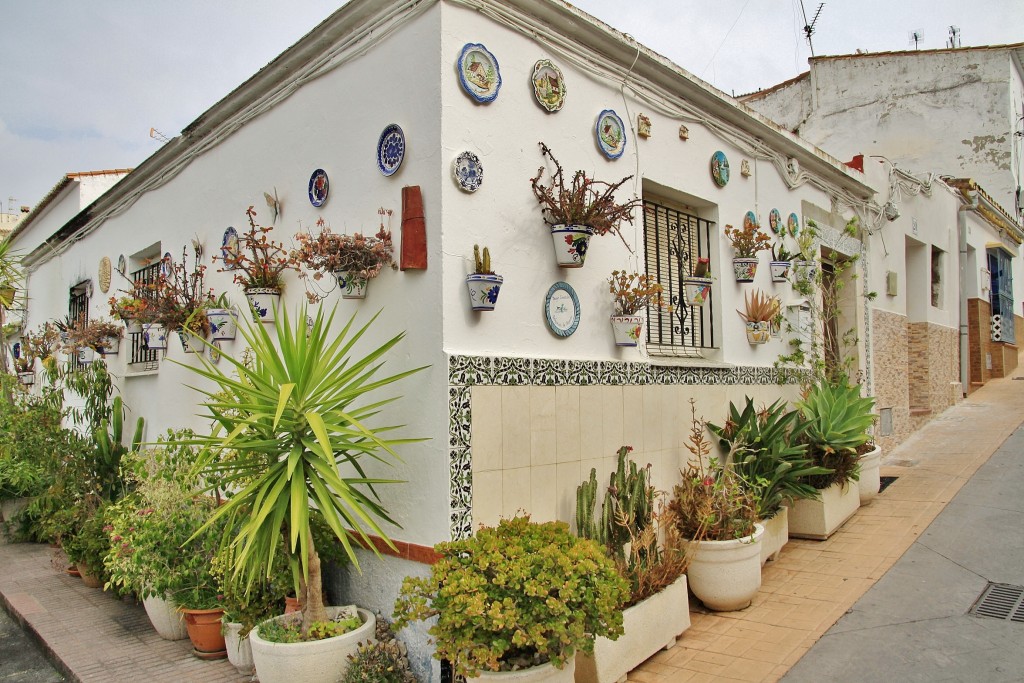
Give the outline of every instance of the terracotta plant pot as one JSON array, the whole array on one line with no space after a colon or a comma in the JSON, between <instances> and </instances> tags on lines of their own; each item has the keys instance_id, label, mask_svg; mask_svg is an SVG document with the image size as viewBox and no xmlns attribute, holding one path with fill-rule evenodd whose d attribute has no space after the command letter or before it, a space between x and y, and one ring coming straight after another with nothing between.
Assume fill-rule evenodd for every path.
<instances>
[{"instance_id":1,"label":"terracotta plant pot","mask_svg":"<svg viewBox=\"0 0 1024 683\"><path fill-rule=\"evenodd\" d=\"M91 588L102 588L103 582L99 575L95 573L87 566L80 562L76 565L80 578L85 586Z\"/></svg>"},{"instance_id":2,"label":"terracotta plant pot","mask_svg":"<svg viewBox=\"0 0 1024 683\"><path fill-rule=\"evenodd\" d=\"M285 597L285 608L284 613L288 614L300 611L301 607L300 606L299 599L296 597Z\"/></svg>"},{"instance_id":3,"label":"terracotta plant pot","mask_svg":"<svg viewBox=\"0 0 1024 683\"><path fill-rule=\"evenodd\" d=\"M204 659L223 658L227 657L224 635L222 633L222 618L224 613L223 609L209 609L197 610L185 608L181 608L185 621L188 634L194 648L196 656Z\"/></svg>"}]
</instances>

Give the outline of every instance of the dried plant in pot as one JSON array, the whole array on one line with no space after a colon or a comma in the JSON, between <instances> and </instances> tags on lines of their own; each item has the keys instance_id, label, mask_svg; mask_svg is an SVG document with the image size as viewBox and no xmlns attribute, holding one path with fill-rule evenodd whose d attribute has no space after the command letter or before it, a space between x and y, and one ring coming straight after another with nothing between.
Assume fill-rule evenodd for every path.
<instances>
[{"instance_id":1,"label":"dried plant in pot","mask_svg":"<svg viewBox=\"0 0 1024 683\"><path fill-rule=\"evenodd\" d=\"M78 357L79 362L91 362L97 353L116 353L121 339L125 331L124 327L109 320L100 319L87 322L82 318L67 327L67 340L64 347L64 352Z\"/></svg>"},{"instance_id":2,"label":"dried plant in pot","mask_svg":"<svg viewBox=\"0 0 1024 683\"><path fill-rule=\"evenodd\" d=\"M613 184L588 177L585 171L577 169L568 185L563 167L546 144L540 141L542 155L556 168L548 183L542 182L545 169L540 167L536 176L530 179L532 190L542 209L543 220L550 228L558 265L569 268L583 267L591 236L615 234L631 253L632 249L620 231L621 222L632 220L634 209L642 204L641 198L634 198L623 203L616 201L615 194L633 175L627 176Z\"/></svg>"},{"instance_id":3,"label":"dried plant in pot","mask_svg":"<svg viewBox=\"0 0 1024 683\"><path fill-rule=\"evenodd\" d=\"M781 300L776 296L770 296L761 290L756 290L745 295L745 311L736 311L745 322L747 339L750 344L754 345L767 343L771 338L773 322L781 311Z\"/></svg>"},{"instance_id":4,"label":"dried plant in pot","mask_svg":"<svg viewBox=\"0 0 1024 683\"><path fill-rule=\"evenodd\" d=\"M490 251L486 246L481 250L479 245L474 245L474 272L466 276L466 282L470 298L472 311L491 311L495 308L500 288L503 283L503 277L494 273L491 267Z\"/></svg>"},{"instance_id":5,"label":"dried plant in pot","mask_svg":"<svg viewBox=\"0 0 1024 683\"><path fill-rule=\"evenodd\" d=\"M615 270L607 280L613 299L613 314L610 318L617 346L637 346L642 332L647 310L651 306L671 312L671 307L664 295L664 287L647 274Z\"/></svg>"},{"instance_id":6,"label":"dried plant in pot","mask_svg":"<svg viewBox=\"0 0 1024 683\"><path fill-rule=\"evenodd\" d=\"M742 229L735 228L731 225L725 225L724 233L731 243L735 252L733 262L735 271L736 281L741 283L752 282L755 276L758 262L758 252L770 249L771 239L760 227L757 223L751 220L745 219Z\"/></svg>"},{"instance_id":7,"label":"dried plant in pot","mask_svg":"<svg viewBox=\"0 0 1024 683\"><path fill-rule=\"evenodd\" d=\"M322 289L318 284L327 273L332 273L344 299L364 299L369 280L376 278L385 267L398 268L393 259L393 246L390 228L384 226L385 216L389 221L393 211L383 208L378 210L381 220L377 234L370 236L356 232L351 235L333 233L322 218L317 221L318 233L300 232L294 236L299 247L291 253L296 262L314 272L311 277L301 270L299 275L306 283L307 298L312 303L322 300L334 288Z\"/></svg>"}]
</instances>

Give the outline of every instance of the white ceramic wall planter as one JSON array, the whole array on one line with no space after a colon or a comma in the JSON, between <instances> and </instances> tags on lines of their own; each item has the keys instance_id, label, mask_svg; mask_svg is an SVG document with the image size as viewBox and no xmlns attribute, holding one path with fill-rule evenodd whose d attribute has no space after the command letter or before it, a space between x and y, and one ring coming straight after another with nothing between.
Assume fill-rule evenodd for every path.
<instances>
[{"instance_id":1,"label":"white ceramic wall planter","mask_svg":"<svg viewBox=\"0 0 1024 683\"><path fill-rule=\"evenodd\" d=\"M503 282L503 277L499 275L474 273L467 275L466 282L471 304L471 311L493 311L496 305L500 288Z\"/></svg>"},{"instance_id":2,"label":"white ceramic wall planter","mask_svg":"<svg viewBox=\"0 0 1024 683\"><path fill-rule=\"evenodd\" d=\"M644 316L633 316L611 316L610 320L613 332L613 335L616 346L625 347L637 347L643 331Z\"/></svg>"},{"instance_id":3,"label":"white ceramic wall planter","mask_svg":"<svg viewBox=\"0 0 1024 683\"><path fill-rule=\"evenodd\" d=\"M591 238L594 234L591 228L584 226L573 226L557 225L550 228L557 264L562 268L579 268L583 266Z\"/></svg>"},{"instance_id":4,"label":"white ceramic wall planter","mask_svg":"<svg viewBox=\"0 0 1024 683\"><path fill-rule=\"evenodd\" d=\"M808 538L818 540L825 540L843 525L859 508L859 489L855 484L848 482L844 484L834 484L828 488L820 491L821 500L802 499L795 501L789 512L789 533L791 537Z\"/></svg>"}]
</instances>

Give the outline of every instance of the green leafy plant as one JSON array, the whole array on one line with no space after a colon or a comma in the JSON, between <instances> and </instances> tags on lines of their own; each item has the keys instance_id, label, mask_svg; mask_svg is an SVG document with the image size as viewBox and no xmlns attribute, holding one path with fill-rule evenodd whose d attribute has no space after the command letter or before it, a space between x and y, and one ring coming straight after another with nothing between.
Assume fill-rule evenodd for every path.
<instances>
[{"instance_id":1,"label":"green leafy plant","mask_svg":"<svg viewBox=\"0 0 1024 683\"><path fill-rule=\"evenodd\" d=\"M104 560L110 549L110 538L107 531L109 508L105 502L94 497L86 500L83 513L84 518L76 533L69 535L64 541L62 546L70 561L80 567L85 567L88 572L105 581L106 577Z\"/></svg>"},{"instance_id":2,"label":"green leafy plant","mask_svg":"<svg viewBox=\"0 0 1024 683\"><path fill-rule=\"evenodd\" d=\"M406 646L394 636L390 624L381 615L377 615L375 639L367 642L359 642L356 653L347 655L348 666L341 683L417 683L418 679L411 671L408 659Z\"/></svg>"},{"instance_id":3,"label":"green leafy plant","mask_svg":"<svg viewBox=\"0 0 1024 683\"><path fill-rule=\"evenodd\" d=\"M617 466L603 492L603 500L598 486L596 468L591 470L590 477L576 489L576 527L579 536L593 540L602 545L613 559L621 575L630 582L631 596L626 606L631 606L664 589L685 572L688 559L682 551L674 524L667 523L667 511L658 508L658 494L650 483L650 464L642 468L627 458L633 447L621 446L617 453Z\"/></svg>"},{"instance_id":4,"label":"green leafy plant","mask_svg":"<svg viewBox=\"0 0 1024 683\"><path fill-rule=\"evenodd\" d=\"M400 333L361 356L352 355L353 348L373 326L377 316L356 330L354 315L340 332L333 329L334 314L318 310L309 328L305 305L296 313L294 326L285 310L277 317L273 336L260 324L245 320L239 329L252 352L251 366L226 356L220 365L184 366L213 383L213 390L201 390L214 427L210 434L196 436L192 442L205 450L198 465L229 488L239 487L207 524L223 522L233 531L222 538L222 545L236 545L232 577L248 587L271 572L281 535L285 536L285 552L301 567L298 594L303 610L303 631L327 618L323 603L320 554L309 524L312 517L322 517L352 562L358 567L353 541L374 549L369 532L392 544L376 520L394 523L381 503L373 486L396 481L366 476L360 459L371 458L387 464L398 457L393 448L416 440L386 438L395 426L370 427L370 420L395 398L366 403L369 394L420 371L421 367L386 376L378 376L386 355L405 337ZM355 471L355 476L342 476L342 465Z\"/></svg>"},{"instance_id":5,"label":"green leafy plant","mask_svg":"<svg viewBox=\"0 0 1024 683\"><path fill-rule=\"evenodd\" d=\"M396 627L437 616L437 621L429 630L436 643L435 658L451 660L458 675L473 676L481 670L504 671L550 663L560 669L577 651L592 652L595 635L615 639L623 632L621 606L629 594L628 585L598 543L573 536L564 522L531 523L528 516L502 520L497 527L479 529L472 538L435 545L441 557L432 567L429 577L406 577L395 605Z\"/></svg>"},{"instance_id":6,"label":"green leafy plant","mask_svg":"<svg viewBox=\"0 0 1024 683\"><path fill-rule=\"evenodd\" d=\"M771 238L763 232L758 224L752 221L745 220L742 228L735 228L731 225L726 225L724 229L725 234L732 244L735 252L735 258L756 258L759 251L769 250L771 243Z\"/></svg>"},{"instance_id":7,"label":"green leafy plant","mask_svg":"<svg viewBox=\"0 0 1024 683\"><path fill-rule=\"evenodd\" d=\"M46 488L46 473L41 464L9 455L2 455L0 459L0 500L13 499L38 495Z\"/></svg>"},{"instance_id":8,"label":"green leafy plant","mask_svg":"<svg viewBox=\"0 0 1024 683\"><path fill-rule=\"evenodd\" d=\"M750 491L757 502L757 518L762 520L774 517L782 505L798 499L819 497L818 490L806 482L806 477L829 474L829 470L815 465L807 453L807 444L796 443L806 425L797 423L799 412L786 409L786 401L780 399L760 410L755 409L753 399L746 397L742 412L730 401L728 421L722 426L707 423L708 429L720 439L720 445L728 452L724 459L738 476L742 486Z\"/></svg>"},{"instance_id":9,"label":"green leafy plant","mask_svg":"<svg viewBox=\"0 0 1024 683\"><path fill-rule=\"evenodd\" d=\"M859 479L858 451L869 441L869 431L874 421L873 410L875 398L860 396L860 387L843 377L837 382L822 380L812 385L803 399L795 404L800 414L800 442L807 445L808 454L816 464L829 470L828 474L807 476L806 481L818 489L824 489L836 483L842 484Z\"/></svg>"}]
</instances>

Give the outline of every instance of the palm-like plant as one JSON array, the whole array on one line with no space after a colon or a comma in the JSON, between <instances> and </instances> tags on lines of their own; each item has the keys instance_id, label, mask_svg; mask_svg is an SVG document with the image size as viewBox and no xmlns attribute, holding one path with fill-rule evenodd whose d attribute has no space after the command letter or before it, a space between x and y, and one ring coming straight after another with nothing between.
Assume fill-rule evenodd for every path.
<instances>
[{"instance_id":1,"label":"palm-like plant","mask_svg":"<svg viewBox=\"0 0 1024 683\"><path fill-rule=\"evenodd\" d=\"M218 386L213 390L197 389L206 396L204 404L215 424L211 434L197 437L195 442L205 448L199 464L226 489L239 488L206 524L226 517L231 531L222 538L222 546L233 548L232 579L247 587L270 576L281 535L298 583L304 634L311 623L328 619L322 600L320 558L310 530L310 515L320 515L358 568L353 542L375 550L368 536L372 533L392 544L376 520L392 523L373 486L397 481L367 477L359 460L367 456L388 464L398 457L393 447L415 440L382 437L398 426L370 427L366 422L396 397L360 405L368 394L423 369L418 368L378 378L384 357L405 335L400 333L361 357L349 356L354 346L372 326L377 316L353 332L354 315L338 335L332 328L334 316L318 311L308 332L306 306L301 307L292 324L286 312L275 321L276 339L261 325L246 320L240 330L251 350L251 364L225 357L235 372L230 375L204 359L203 367L186 366ZM343 475L342 466L356 475Z\"/></svg>"},{"instance_id":2,"label":"palm-like plant","mask_svg":"<svg viewBox=\"0 0 1024 683\"><path fill-rule=\"evenodd\" d=\"M875 398L861 396L859 385L849 383L846 377L840 377L835 384L823 379L811 386L804 399L796 403L800 414L801 432L800 441L807 444L809 453L815 463L831 470L832 474L808 477L808 481L818 489L824 489L835 483L855 481L859 478L858 457L857 449L865 444L869 438L868 431L874 421L873 410Z\"/></svg>"}]
</instances>

